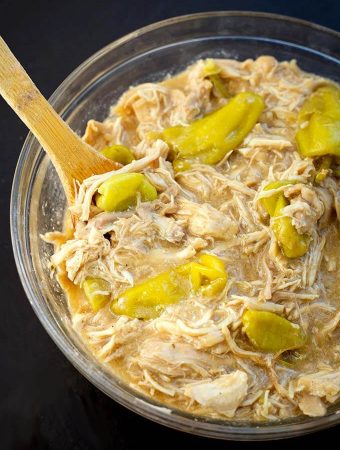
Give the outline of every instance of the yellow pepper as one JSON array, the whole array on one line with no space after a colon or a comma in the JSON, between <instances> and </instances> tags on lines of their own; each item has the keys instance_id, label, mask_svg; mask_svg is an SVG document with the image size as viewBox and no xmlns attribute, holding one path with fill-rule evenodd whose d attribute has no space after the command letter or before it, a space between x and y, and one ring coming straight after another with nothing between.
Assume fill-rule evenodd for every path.
<instances>
[{"instance_id":1,"label":"yellow pepper","mask_svg":"<svg viewBox=\"0 0 340 450\"><path fill-rule=\"evenodd\" d=\"M305 337L302 332L300 326L289 321L271 312L263 311L249 310L243 315L242 320L245 332L252 344L261 351L268 352L281 352L302 347L305 343Z\"/></svg>"},{"instance_id":2,"label":"yellow pepper","mask_svg":"<svg viewBox=\"0 0 340 450\"><path fill-rule=\"evenodd\" d=\"M110 297L110 288L109 283L102 279L98 278L94 278L88 277L83 281L82 285L85 295L87 299L91 305L93 310L96 312L100 309L106 304Z\"/></svg>"},{"instance_id":3,"label":"yellow pepper","mask_svg":"<svg viewBox=\"0 0 340 450\"><path fill-rule=\"evenodd\" d=\"M227 274L225 270L223 262L218 258L212 255L201 255L198 261L185 264L156 276L126 290L118 299L113 301L111 305L111 310L116 314L142 319L151 319L159 316L166 306L176 303L188 296L191 290L206 296L212 296L222 291L225 286L227 279Z\"/></svg>"},{"instance_id":4,"label":"yellow pepper","mask_svg":"<svg viewBox=\"0 0 340 450\"><path fill-rule=\"evenodd\" d=\"M275 211L277 202L279 198L283 196L283 192L279 192L279 193L271 195L270 197L265 197L261 199L261 203L271 217L274 216ZM298 183L294 180L280 180L278 181L270 182L269 184L264 187L264 191L266 191L281 188L279 187L291 185Z\"/></svg>"},{"instance_id":5,"label":"yellow pepper","mask_svg":"<svg viewBox=\"0 0 340 450\"><path fill-rule=\"evenodd\" d=\"M307 234L300 235L294 226L290 217L282 216L282 209L289 204L288 200L284 197L282 191L269 197L261 199L261 202L270 216L272 217L271 225L275 236L280 247L284 255L289 258L294 258L302 256L308 251L310 239ZM275 189L286 185L298 183L294 180L283 180L274 182L268 184L264 189L265 190Z\"/></svg>"},{"instance_id":6,"label":"yellow pepper","mask_svg":"<svg viewBox=\"0 0 340 450\"><path fill-rule=\"evenodd\" d=\"M121 174L113 175L98 188L98 192L95 197L96 206L105 211L123 211L136 204L138 194L140 195L142 201L154 201L157 197L157 192L155 188L147 179L143 174L137 173L127 173Z\"/></svg>"},{"instance_id":7,"label":"yellow pepper","mask_svg":"<svg viewBox=\"0 0 340 450\"><path fill-rule=\"evenodd\" d=\"M163 273L144 282L126 290L118 299L111 304L111 310L116 314L142 319L151 319L159 316L166 306L172 304L176 303L182 299L188 294L189 288L184 277L181 277L175 269L170 271Z\"/></svg>"},{"instance_id":8,"label":"yellow pepper","mask_svg":"<svg viewBox=\"0 0 340 450\"><path fill-rule=\"evenodd\" d=\"M158 136L162 139L169 145L174 159L173 163L175 171L185 170L189 168L194 162L212 165L217 163L223 159L228 153L242 143L244 139L252 129L258 120L264 108L264 102L261 96L250 92L244 92L235 96L223 107L193 122L187 126L178 126L165 129Z\"/></svg>"},{"instance_id":9,"label":"yellow pepper","mask_svg":"<svg viewBox=\"0 0 340 450\"><path fill-rule=\"evenodd\" d=\"M114 161L123 164L121 165L126 165L130 163L134 160L134 156L130 149L125 146L116 144L118 145L114 145L106 147L99 153L103 154L106 157Z\"/></svg>"},{"instance_id":10,"label":"yellow pepper","mask_svg":"<svg viewBox=\"0 0 340 450\"><path fill-rule=\"evenodd\" d=\"M193 262L178 267L177 271L182 274L187 274L191 282L191 286L194 292L199 292L205 296L212 296L217 294L223 290L226 284L227 278L227 274L222 261L214 255L202 254L199 258L199 263Z\"/></svg>"},{"instance_id":11,"label":"yellow pepper","mask_svg":"<svg viewBox=\"0 0 340 450\"><path fill-rule=\"evenodd\" d=\"M211 59L206 60L206 61L203 73L205 77L209 79L218 93L222 96L220 97L228 98L229 96L228 91L225 84L221 78L219 74L221 70L217 65L212 59Z\"/></svg>"},{"instance_id":12,"label":"yellow pepper","mask_svg":"<svg viewBox=\"0 0 340 450\"><path fill-rule=\"evenodd\" d=\"M208 77L211 82L216 90L223 98L227 98L229 97L227 88L226 87L220 76L217 74L213 74Z\"/></svg>"},{"instance_id":13,"label":"yellow pepper","mask_svg":"<svg viewBox=\"0 0 340 450\"><path fill-rule=\"evenodd\" d=\"M325 179L332 170L331 167L333 160L332 156L328 155L323 155L320 159L317 163L318 163L318 166L317 171L315 176L315 180L318 184L319 183L325 180Z\"/></svg>"},{"instance_id":14,"label":"yellow pepper","mask_svg":"<svg viewBox=\"0 0 340 450\"><path fill-rule=\"evenodd\" d=\"M280 216L283 208L289 203L287 201L283 196L279 198L272 221L272 229L280 247L284 255L289 258L296 258L304 255L308 251L310 240L309 236L306 234L299 234L294 226L290 217L284 216Z\"/></svg>"},{"instance_id":15,"label":"yellow pepper","mask_svg":"<svg viewBox=\"0 0 340 450\"><path fill-rule=\"evenodd\" d=\"M330 154L340 156L340 88L333 86L324 86L317 89L304 103L299 113L298 121L300 128L296 135L299 152L303 155L309 157L320 156Z\"/></svg>"}]
</instances>

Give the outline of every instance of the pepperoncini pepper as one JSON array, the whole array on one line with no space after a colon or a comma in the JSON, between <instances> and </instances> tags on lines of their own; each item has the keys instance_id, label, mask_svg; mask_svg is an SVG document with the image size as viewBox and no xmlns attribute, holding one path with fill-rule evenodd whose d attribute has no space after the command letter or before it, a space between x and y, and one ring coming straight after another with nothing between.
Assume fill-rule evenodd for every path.
<instances>
[{"instance_id":1,"label":"pepperoncini pepper","mask_svg":"<svg viewBox=\"0 0 340 450\"><path fill-rule=\"evenodd\" d=\"M333 86L324 86L317 89L304 103L299 113L298 120L300 128L296 135L299 152L303 155L309 157L323 156L329 154L340 156L340 88Z\"/></svg>"},{"instance_id":2,"label":"pepperoncini pepper","mask_svg":"<svg viewBox=\"0 0 340 450\"><path fill-rule=\"evenodd\" d=\"M290 217L285 216L281 216L282 209L289 203L282 195L278 200L273 218L272 227L275 236L285 256L289 258L296 258L304 255L308 251L310 240L309 236L306 234L299 234L294 226Z\"/></svg>"},{"instance_id":3,"label":"pepperoncini pepper","mask_svg":"<svg viewBox=\"0 0 340 450\"><path fill-rule=\"evenodd\" d=\"M142 319L151 319L159 316L166 306L172 304L176 303L182 299L187 295L189 288L184 277L181 277L175 269L167 272L163 273L144 282L128 289L115 301L111 305L111 310L116 314Z\"/></svg>"},{"instance_id":4,"label":"pepperoncini pepper","mask_svg":"<svg viewBox=\"0 0 340 450\"><path fill-rule=\"evenodd\" d=\"M265 197L261 199L261 202L264 207L268 213L271 217L274 216L275 211L277 202L279 198L283 196L283 192L279 192L275 194L274 194L269 197ZM293 180L278 180L280 181L275 181L270 183L264 187L264 191L272 190L277 189L283 186L285 186L292 185L297 183L297 181Z\"/></svg>"},{"instance_id":5,"label":"pepperoncini pepper","mask_svg":"<svg viewBox=\"0 0 340 450\"><path fill-rule=\"evenodd\" d=\"M218 258L212 255L201 255L198 261L185 264L166 272L160 274L126 290L118 299L112 302L111 307L113 313L141 319L150 319L159 316L166 306L176 303L188 296L191 290L202 295L207 296L215 295L224 289L227 279L227 274L225 270L223 262Z\"/></svg>"},{"instance_id":6,"label":"pepperoncini pepper","mask_svg":"<svg viewBox=\"0 0 340 450\"><path fill-rule=\"evenodd\" d=\"M223 159L229 152L242 143L244 139L252 129L258 120L264 108L264 102L261 96L250 92L242 92L234 97L223 107L193 122L187 126L177 126L165 129L158 136L168 144L174 157L173 166L176 171L187 170L194 162L212 165L217 163Z\"/></svg>"},{"instance_id":7,"label":"pepperoncini pepper","mask_svg":"<svg viewBox=\"0 0 340 450\"><path fill-rule=\"evenodd\" d=\"M221 97L228 98L229 96L228 91L225 84L224 83L219 74L221 70L217 65L212 59L207 59L204 67L203 74L210 80L214 87Z\"/></svg>"},{"instance_id":8,"label":"pepperoncini pepper","mask_svg":"<svg viewBox=\"0 0 340 450\"><path fill-rule=\"evenodd\" d=\"M289 204L288 200L284 197L282 191L269 197L262 198L261 203L272 218L271 226L278 243L281 248L284 255L289 258L294 258L302 256L308 251L310 239L307 234L300 235L294 226L290 217L282 216L282 209ZM282 186L298 183L294 180L282 180L270 183L263 189L265 190L276 189Z\"/></svg>"},{"instance_id":9,"label":"pepperoncini pepper","mask_svg":"<svg viewBox=\"0 0 340 450\"><path fill-rule=\"evenodd\" d=\"M137 173L127 173L114 175L98 187L98 192L95 197L96 206L105 211L123 211L136 204L138 195L140 195L142 201L154 201L157 197L157 192L155 188L147 179L143 174Z\"/></svg>"},{"instance_id":10,"label":"pepperoncini pepper","mask_svg":"<svg viewBox=\"0 0 340 450\"><path fill-rule=\"evenodd\" d=\"M110 297L110 288L109 283L102 279L98 278L94 278L88 277L83 281L82 285L85 295L87 299L91 305L93 310L96 312L100 309L106 304Z\"/></svg>"},{"instance_id":11,"label":"pepperoncini pepper","mask_svg":"<svg viewBox=\"0 0 340 450\"><path fill-rule=\"evenodd\" d=\"M122 165L126 165L130 163L134 160L134 158L133 154L130 149L125 146L116 144L104 148L100 153L102 154L109 159L122 164Z\"/></svg>"},{"instance_id":12,"label":"pepperoncini pepper","mask_svg":"<svg viewBox=\"0 0 340 450\"><path fill-rule=\"evenodd\" d=\"M302 332L300 326L291 322L286 319L281 317L274 313L265 311L249 310L243 314L242 320L245 332L252 344L261 351L268 352L281 352L302 347L305 343L305 337Z\"/></svg>"},{"instance_id":13,"label":"pepperoncini pepper","mask_svg":"<svg viewBox=\"0 0 340 450\"><path fill-rule=\"evenodd\" d=\"M223 262L220 259L213 255L204 254L199 256L199 263L193 262L180 266L176 269L180 273L189 275L191 286L194 292L199 292L205 296L210 296L215 295L222 291L226 285L227 277Z\"/></svg>"},{"instance_id":14,"label":"pepperoncini pepper","mask_svg":"<svg viewBox=\"0 0 340 450\"><path fill-rule=\"evenodd\" d=\"M315 182L319 183L325 180L328 175L332 170L331 166L332 166L333 159L331 155L324 155L318 159L316 163L317 165L317 169L315 177Z\"/></svg>"}]
</instances>

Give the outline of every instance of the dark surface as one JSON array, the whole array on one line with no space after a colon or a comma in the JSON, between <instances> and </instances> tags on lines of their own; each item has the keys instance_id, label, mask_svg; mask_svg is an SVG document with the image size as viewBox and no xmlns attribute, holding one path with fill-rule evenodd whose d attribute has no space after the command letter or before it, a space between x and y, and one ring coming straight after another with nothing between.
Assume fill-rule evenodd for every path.
<instances>
[{"instance_id":1,"label":"dark surface","mask_svg":"<svg viewBox=\"0 0 340 450\"><path fill-rule=\"evenodd\" d=\"M272 448L273 443L245 443L210 441L164 428L132 413L112 401L94 387L77 372L65 358L45 332L27 301L19 280L13 258L9 233L9 202L11 183L18 155L27 131L4 101L0 98L0 232L0 262L2 310L0 331L0 450L22 449L85 450L98 448L103 449L130 449L146 445L162 447L167 443L175 448L201 447L218 448ZM48 98L63 79L85 59L103 46L123 35L142 26L168 17L197 11L227 9L238 9L274 12L299 17L339 30L340 3L336 0L254 1L192 0L134 1L98 0L40 1L30 0L22 1L0 0L0 32L41 90ZM327 439L335 444L337 429L333 428L319 433L289 441L283 441L273 444L282 448L294 443L305 447L312 444L319 446Z\"/></svg>"}]
</instances>

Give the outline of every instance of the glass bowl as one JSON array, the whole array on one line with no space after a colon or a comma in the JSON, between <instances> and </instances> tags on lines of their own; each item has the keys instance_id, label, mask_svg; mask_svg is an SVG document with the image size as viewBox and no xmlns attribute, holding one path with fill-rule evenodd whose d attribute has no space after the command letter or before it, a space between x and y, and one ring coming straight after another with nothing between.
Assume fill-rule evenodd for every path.
<instances>
[{"instance_id":1,"label":"glass bowl","mask_svg":"<svg viewBox=\"0 0 340 450\"><path fill-rule=\"evenodd\" d=\"M91 117L102 121L108 114L109 108L128 87L134 84L162 79L166 74L178 72L196 59L210 57L223 57L240 59L254 58L263 54L270 54L281 60L296 59L303 69L340 82L340 58L339 33L301 20L269 14L245 12L213 12L177 17L142 28L110 44L86 61L71 74L49 99L55 109L79 135L83 134L87 122ZM66 203L61 184L51 163L35 138L29 133L20 155L14 178L11 201L11 229L14 254L20 277L28 298L43 326L64 354L83 375L111 398L132 410L150 419L167 426L194 434L223 439L251 440L277 439L295 436L329 427L340 421L340 415L335 404L330 408L326 416L318 418L299 417L293 419L267 423L241 422L206 419L168 408L134 391L110 374L87 350L71 327L70 318L65 297L58 284L50 275L48 264L53 248L41 239L40 235L52 230L61 230Z\"/></svg>"}]
</instances>

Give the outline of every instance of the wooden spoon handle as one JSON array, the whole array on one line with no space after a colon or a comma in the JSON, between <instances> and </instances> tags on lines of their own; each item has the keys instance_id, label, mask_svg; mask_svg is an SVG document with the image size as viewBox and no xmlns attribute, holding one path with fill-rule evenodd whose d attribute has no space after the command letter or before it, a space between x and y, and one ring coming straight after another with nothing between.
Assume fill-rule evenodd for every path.
<instances>
[{"instance_id":1,"label":"wooden spoon handle","mask_svg":"<svg viewBox=\"0 0 340 450\"><path fill-rule=\"evenodd\" d=\"M112 162L101 156L79 138L58 115L42 95L1 37L0 38L0 93L12 108L33 133L48 154L57 170L63 184L68 199L72 201L74 194L74 179L81 181L95 173L101 173L117 168Z\"/></svg>"},{"instance_id":2,"label":"wooden spoon handle","mask_svg":"<svg viewBox=\"0 0 340 450\"><path fill-rule=\"evenodd\" d=\"M54 164L71 158L64 150L69 146L72 146L72 141L79 139L72 131L64 121L62 121L55 111L39 91L23 68L12 53L2 38L0 36L0 93L31 131L33 132L52 160Z\"/></svg>"}]
</instances>

